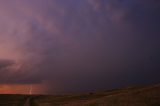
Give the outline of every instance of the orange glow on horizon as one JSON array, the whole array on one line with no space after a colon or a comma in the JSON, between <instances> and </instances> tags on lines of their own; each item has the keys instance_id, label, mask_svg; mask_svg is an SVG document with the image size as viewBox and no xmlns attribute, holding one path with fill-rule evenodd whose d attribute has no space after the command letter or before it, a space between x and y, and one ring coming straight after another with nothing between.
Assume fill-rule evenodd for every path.
<instances>
[{"instance_id":1,"label":"orange glow on horizon","mask_svg":"<svg viewBox=\"0 0 160 106\"><path fill-rule=\"evenodd\" d=\"M31 84L0 84L0 94L30 94L30 92ZM32 94L44 94L45 92L45 86L41 84L32 84Z\"/></svg>"}]
</instances>

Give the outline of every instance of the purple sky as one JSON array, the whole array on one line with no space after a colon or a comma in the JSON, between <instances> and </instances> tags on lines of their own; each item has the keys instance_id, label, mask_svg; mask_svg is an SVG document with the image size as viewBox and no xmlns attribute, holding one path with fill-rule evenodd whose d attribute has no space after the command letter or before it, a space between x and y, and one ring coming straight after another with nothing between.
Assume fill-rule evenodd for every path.
<instances>
[{"instance_id":1,"label":"purple sky","mask_svg":"<svg viewBox=\"0 0 160 106\"><path fill-rule=\"evenodd\" d=\"M0 84L40 84L45 83L48 87L47 93L60 93L81 92L99 90L103 90L126 86L132 86L132 85L156 83L160 82L160 13L159 15L160 7L160 2L157 0L0 0L0 77Z\"/></svg>"}]
</instances>

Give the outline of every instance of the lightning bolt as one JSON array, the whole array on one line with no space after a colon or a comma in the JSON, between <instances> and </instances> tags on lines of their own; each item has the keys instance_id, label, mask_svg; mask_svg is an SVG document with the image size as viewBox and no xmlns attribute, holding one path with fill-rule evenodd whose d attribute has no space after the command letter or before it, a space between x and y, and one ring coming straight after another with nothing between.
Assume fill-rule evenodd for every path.
<instances>
[{"instance_id":1,"label":"lightning bolt","mask_svg":"<svg viewBox=\"0 0 160 106\"><path fill-rule=\"evenodd\" d=\"M32 89L33 89L32 85L30 85L29 94L32 95Z\"/></svg>"}]
</instances>

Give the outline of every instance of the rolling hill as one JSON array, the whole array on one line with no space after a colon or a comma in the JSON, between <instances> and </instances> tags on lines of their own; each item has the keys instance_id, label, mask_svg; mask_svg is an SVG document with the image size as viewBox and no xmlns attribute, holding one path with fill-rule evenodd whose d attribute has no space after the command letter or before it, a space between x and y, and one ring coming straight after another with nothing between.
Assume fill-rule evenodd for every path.
<instances>
[{"instance_id":1,"label":"rolling hill","mask_svg":"<svg viewBox=\"0 0 160 106\"><path fill-rule=\"evenodd\" d=\"M120 89L107 91L101 92L90 93L73 95L61 95L57 96L45 95L0 95L0 106L160 106L160 85L158 84L156 85L155 85L144 87L131 87Z\"/></svg>"}]
</instances>

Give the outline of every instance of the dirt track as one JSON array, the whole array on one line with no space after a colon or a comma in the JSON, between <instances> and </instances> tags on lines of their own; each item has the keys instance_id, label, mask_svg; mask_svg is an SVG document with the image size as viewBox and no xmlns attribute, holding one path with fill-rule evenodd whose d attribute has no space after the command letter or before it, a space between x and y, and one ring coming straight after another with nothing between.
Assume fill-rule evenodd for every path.
<instances>
[{"instance_id":1,"label":"dirt track","mask_svg":"<svg viewBox=\"0 0 160 106\"><path fill-rule=\"evenodd\" d=\"M29 97L28 97L23 106L30 106L31 102L31 98Z\"/></svg>"}]
</instances>

